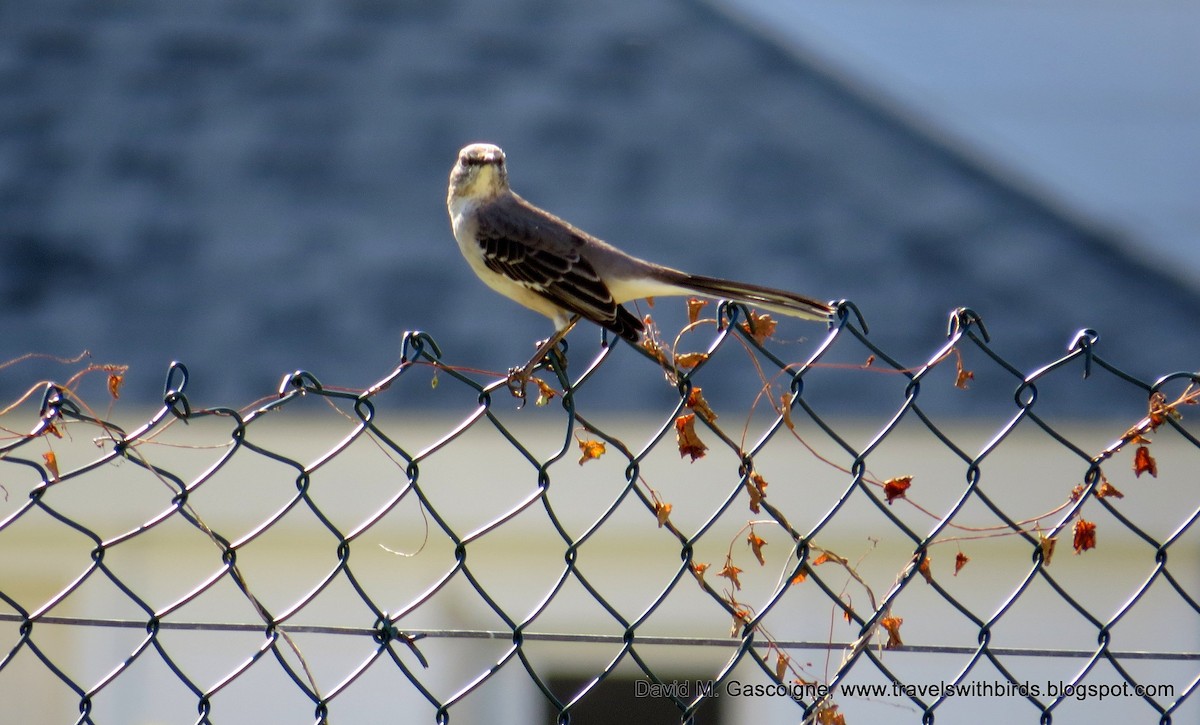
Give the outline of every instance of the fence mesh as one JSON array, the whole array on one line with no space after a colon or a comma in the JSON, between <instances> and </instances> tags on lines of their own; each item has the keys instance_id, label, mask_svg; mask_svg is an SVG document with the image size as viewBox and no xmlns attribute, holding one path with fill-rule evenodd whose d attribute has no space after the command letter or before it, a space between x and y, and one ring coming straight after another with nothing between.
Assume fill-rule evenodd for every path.
<instances>
[{"instance_id":1,"label":"fence mesh","mask_svg":"<svg viewBox=\"0 0 1200 725\"><path fill-rule=\"evenodd\" d=\"M438 722L482 712L504 721L494 682L533 684L551 720L582 722L608 684L635 679L645 705L667 703L682 722L729 716L720 702L742 694L788 703L791 721L837 723L885 700L889 719L929 722L959 706L957 687L1007 699L1010 717L1048 722L1107 691L1140 720L1193 717L1200 670L1200 576L1195 475L1200 443L1188 429L1188 408L1200 395L1197 372L1140 380L1102 358L1096 332L1080 331L1063 356L1029 373L1006 362L970 309L952 313L948 337L924 364L910 367L874 345L855 306L842 302L834 325L793 361L797 347L773 339L773 321L732 304L700 312L680 338L603 345L592 360L571 350L550 357L520 401L505 377L456 367L424 332L405 335L400 365L367 390L333 389L303 370L284 377L277 395L242 410L198 407L189 399L187 367L171 364L160 410L137 427L122 427L82 392L91 372L117 396L122 370L93 364L66 383L47 383L3 413L0 617L8 646L0 664L0 698L10 702L33 690L72 700L80 723L127 721L111 691L159 683L177 707L162 718L203 723L253 719L223 702L241 683L290 692L288 708L273 694L269 720L330 722L353 692L419 701L416 714ZM1012 394L997 422L969 425L924 406L923 389L954 388L964 396L981 379L1010 381ZM633 423L588 396L591 380L605 375L661 377L671 403ZM873 386L898 402L886 415L850 422L837 418L836 389L844 384ZM1113 395L1109 419L1082 427L1052 401L1082 392ZM408 393L418 387L442 400L437 414L406 407ZM80 647L79 632L103 633L102 646Z\"/></svg>"}]
</instances>

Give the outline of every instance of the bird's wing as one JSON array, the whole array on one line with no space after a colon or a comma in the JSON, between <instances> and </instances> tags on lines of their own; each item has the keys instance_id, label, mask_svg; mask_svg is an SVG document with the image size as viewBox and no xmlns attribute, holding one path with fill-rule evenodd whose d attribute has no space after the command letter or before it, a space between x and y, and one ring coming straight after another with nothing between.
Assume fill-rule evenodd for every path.
<instances>
[{"instance_id":1,"label":"bird's wing","mask_svg":"<svg viewBox=\"0 0 1200 725\"><path fill-rule=\"evenodd\" d=\"M485 265L492 271L505 276L568 311L602 326L631 341L637 341L644 324L615 301L611 292L594 267L580 252L586 244L585 233L519 199L511 198L480 209L477 218L477 235Z\"/></svg>"}]
</instances>

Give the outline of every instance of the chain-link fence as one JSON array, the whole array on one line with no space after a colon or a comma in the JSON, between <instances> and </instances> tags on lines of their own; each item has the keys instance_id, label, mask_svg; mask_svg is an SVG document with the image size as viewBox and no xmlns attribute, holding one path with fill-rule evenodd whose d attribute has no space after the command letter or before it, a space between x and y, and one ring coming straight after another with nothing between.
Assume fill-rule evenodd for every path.
<instances>
[{"instance_id":1,"label":"chain-link fence","mask_svg":"<svg viewBox=\"0 0 1200 725\"><path fill-rule=\"evenodd\" d=\"M200 407L188 397L186 366L170 366L161 409L137 427L123 426L96 401L120 393L121 368L89 364L65 384L43 383L0 416L8 437L0 452L5 511L0 523L1 707L48 722L379 722L414 721L571 722L910 721L1070 721L1098 703L1129 721L1196 721L1200 657L1199 441L1188 429L1188 408L1200 395L1196 372L1142 381L1103 359L1097 333L1080 331L1063 356L1030 373L1011 366L969 309L953 313L948 337L923 365L909 366L874 346L854 305L841 303L836 323L816 341L779 342L771 320L727 304L707 319L698 307L680 336L602 347L593 360L573 349L553 354L520 400L520 386L500 375L457 367L424 332L405 335L400 366L367 390L334 389L305 371L286 376L276 396L242 410ZM605 375L661 377L666 404L651 413L623 415L589 396L589 381ZM999 419L943 417L922 398L931 388L976 396L983 380L1009 380ZM878 391L882 416L839 417L837 391L847 385ZM1081 422L1070 415L1072 396L1110 396L1108 419ZM411 392L433 388L437 409L410 407ZM109 390L85 395L89 380L105 380Z\"/></svg>"}]
</instances>

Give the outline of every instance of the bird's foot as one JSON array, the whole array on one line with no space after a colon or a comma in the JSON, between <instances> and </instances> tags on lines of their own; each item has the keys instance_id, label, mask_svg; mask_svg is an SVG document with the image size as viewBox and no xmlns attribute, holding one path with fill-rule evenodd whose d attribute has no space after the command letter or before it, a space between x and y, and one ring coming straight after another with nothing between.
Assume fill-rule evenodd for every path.
<instances>
[{"instance_id":1,"label":"bird's foot","mask_svg":"<svg viewBox=\"0 0 1200 725\"><path fill-rule=\"evenodd\" d=\"M506 384L511 394L522 402L519 407L523 407L527 398L526 388L531 379L534 372L541 367L547 366L565 371L567 363L566 355L568 346L561 333L536 343L537 350L534 355L524 367L514 367L509 370Z\"/></svg>"},{"instance_id":2,"label":"bird's foot","mask_svg":"<svg viewBox=\"0 0 1200 725\"><path fill-rule=\"evenodd\" d=\"M526 389L532 373L526 368L514 367L509 369L506 385L513 397L521 401L518 408L523 408L527 398Z\"/></svg>"}]
</instances>

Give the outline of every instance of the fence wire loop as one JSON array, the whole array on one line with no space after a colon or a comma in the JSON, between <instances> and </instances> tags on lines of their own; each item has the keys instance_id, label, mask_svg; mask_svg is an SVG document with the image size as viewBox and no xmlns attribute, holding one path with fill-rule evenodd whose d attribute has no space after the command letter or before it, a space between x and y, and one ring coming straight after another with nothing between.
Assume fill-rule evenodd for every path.
<instances>
[{"instance_id":1,"label":"fence wire loop","mask_svg":"<svg viewBox=\"0 0 1200 725\"><path fill-rule=\"evenodd\" d=\"M1144 519L1145 500L1167 489L1157 470L1196 468L1200 445L1187 420L1200 395L1200 372L1173 372L1147 382L1104 359L1096 330L1080 329L1060 357L1026 373L998 351L980 315L964 306L949 313L946 336L923 363L907 365L874 343L859 307L838 299L827 337L785 344L768 336L752 309L724 301L706 323L711 339L687 332L696 352L679 352L656 341L621 347L602 330L595 359L569 358L565 339L533 370L541 397L526 411L492 405L512 376L456 367L429 333L405 331L396 368L363 391L327 386L306 369L283 374L274 396L246 409L191 407L188 368L177 360L167 367L160 411L131 432L96 414L75 385L46 382L31 432L0 438L0 481L7 495L0 516L0 549L35 525L79 549L70 555L17 544L24 566L46 556L57 590L33 594L13 577L0 578L0 622L9 624L11 648L0 661L0 689L23 667L76 697L79 724L116 721L100 692L126 686L139 662L162 662L203 725L230 720L225 688L272 668L317 724L336 721L341 703L377 690L390 701L396 684L437 724L472 710L502 673L517 673L560 724L584 712L603 687L633 678L657 685L682 722L698 722L720 700L715 690L681 693L668 685L701 666L712 683L756 680L784 686L803 723L837 723L840 711L886 699L928 724L956 698L913 690L908 655L947 655L952 686L987 676L1015 686L1027 658L1051 658L1064 684L1089 685L1100 671L1137 690L1136 707L1165 723L1195 704L1200 654L1181 634L1176 647L1143 648L1121 628L1153 594L1184 613L1178 631L1197 631L1200 593L1193 570L1200 505L1194 497L1166 507L1165 524ZM1113 418L1133 425L1100 451L1047 411L1067 376L1071 384L1146 392L1145 410L1113 409ZM1019 430L1069 462L1072 479L1052 508L1030 512L993 472ZM632 434L594 403L589 381L607 374L614 354L668 392L669 404L651 414L648 433ZM970 446L928 391L952 386L968 396L975 377L1003 380L1003 420L983 442ZM127 563L127 554L169 532L188 541L186 555L207 562L185 593L160 594L153 577ZM1012 645L1012 609L1050 603L1084 635L1072 650ZM140 638L96 676L45 645L59 629L76 633L132 631ZM1136 577L1109 577L1125 598L1111 611L1098 607L1072 577L1105 565L1096 520L1112 541L1125 536ZM829 388L879 380L901 400L860 430L839 422ZM319 398L330 443L270 437L265 413ZM940 491L886 463L915 428L926 453L902 450L915 469L932 450L958 478ZM968 582L971 554L1009 545L994 575L1012 583L985 605ZM178 639L181 632L201 633L201 648L243 647L222 673L195 675ZM582 682L565 692L542 648L564 644L595 655ZM289 541L271 575L303 583L284 600L266 585L256 557L274 535ZM1069 694L1025 692L1014 699L1045 724L1078 706ZM891 549L846 555L844 520L868 518ZM953 620L965 644L901 640L902 624L922 632L922 616ZM79 614L80 590L101 583L113 592L125 617ZM441 432L429 411L414 413L409 394L432 391L459 420ZM331 676L316 641L351 642L359 658ZM184 618L223 596L248 606L239 621ZM723 400L741 363L758 394L739 411ZM1177 665L1170 691L1148 687L1146 663ZM485 625L443 628L448 600ZM851 688L880 677L898 692L857 698ZM487 548L506 537L528 544L524 556ZM606 555L626 570L621 587L611 584ZM683 622L728 637L680 636ZM454 654L474 645L489 648L478 663ZM578 630L563 631L561 608L569 606ZM120 485L119 500L95 499L85 497ZM346 473L368 451L374 468ZM823 670L807 660L814 649L828 658ZM818 635L807 636L813 611L821 613ZM1134 459L1118 481L1116 457ZM1081 363L1083 380L1059 372ZM891 561L883 576L864 564ZM938 614L928 615L915 602L929 600ZM85 456L73 442L95 442Z\"/></svg>"},{"instance_id":2,"label":"fence wire loop","mask_svg":"<svg viewBox=\"0 0 1200 725\"><path fill-rule=\"evenodd\" d=\"M966 307L959 307L952 311L948 320L947 337L958 338L968 334L972 328L978 329L981 337L985 343L991 343L991 338L981 317L973 309Z\"/></svg>"}]
</instances>

